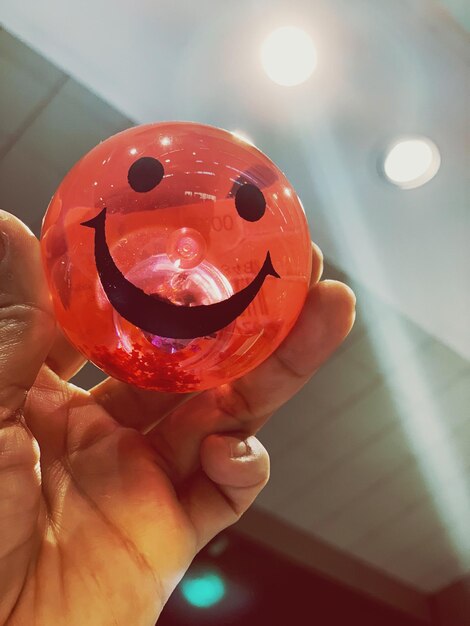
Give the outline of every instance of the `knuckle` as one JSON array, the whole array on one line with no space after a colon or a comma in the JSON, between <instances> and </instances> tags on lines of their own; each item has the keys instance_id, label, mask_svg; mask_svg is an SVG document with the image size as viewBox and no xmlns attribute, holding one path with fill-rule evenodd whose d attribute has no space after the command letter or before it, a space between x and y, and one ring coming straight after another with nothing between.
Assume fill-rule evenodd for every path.
<instances>
[{"instance_id":1,"label":"knuckle","mask_svg":"<svg viewBox=\"0 0 470 626\"><path fill-rule=\"evenodd\" d=\"M273 355L276 360L281 367L285 374L294 379L304 380L306 375L303 371L300 371L294 363L288 358L278 349Z\"/></svg>"},{"instance_id":2,"label":"knuckle","mask_svg":"<svg viewBox=\"0 0 470 626\"><path fill-rule=\"evenodd\" d=\"M230 385L223 385L216 390L216 403L219 410L241 426L244 426L246 422L257 417L257 413L254 407L251 405L247 395L240 389L236 381Z\"/></svg>"}]
</instances>

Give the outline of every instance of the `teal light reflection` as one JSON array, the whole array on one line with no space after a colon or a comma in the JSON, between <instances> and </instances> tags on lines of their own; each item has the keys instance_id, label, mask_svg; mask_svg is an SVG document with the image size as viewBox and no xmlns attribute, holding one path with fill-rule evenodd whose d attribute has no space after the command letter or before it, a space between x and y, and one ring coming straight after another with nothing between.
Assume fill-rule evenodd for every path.
<instances>
[{"instance_id":1,"label":"teal light reflection","mask_svg":"<svg viewBox=\"0 0 470 626\"><path fill-rule=\"evenodd\" d=\"M202 574L185 577L181 583L181 591L185 599L190 605L201 608L209 608L220 602L225 595L226 590L224 581L218 574L211 572L207 572Z\"/></svg>"}]
</instances>

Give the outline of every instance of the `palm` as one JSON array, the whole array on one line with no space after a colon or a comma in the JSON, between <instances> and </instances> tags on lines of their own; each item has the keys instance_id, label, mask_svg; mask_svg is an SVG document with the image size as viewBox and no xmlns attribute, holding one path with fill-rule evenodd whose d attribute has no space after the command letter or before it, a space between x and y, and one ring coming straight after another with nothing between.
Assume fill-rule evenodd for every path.
<instances>
[{"instance_id":1,"label":"palm","mask_svg":"<svg viewBox=\"0 0 470 626\"><path fill-rule=\"evenodd\" d=\"M31 423L53 424L48 439L41 433L42 483L41 488L31 476L29 491L23 493L24 502L28 500L35 505L27 509L30 514L21 520L24 535L32 538L21 550L24 567L34 561L34 567L13 614L12 624L33 623L33 615L43 624L108 623L111 608L119 617L119 623L134 623L132 617L143 615L142 624L153 622L156 606L163 604L171 591L171 583L188 565L195 551L194 528L177 499L173 485L158 463L157 455L145 438L136 431L116 425L104 409L69 386L56 381L48 399L33 388L27 407L26 420ZM19 592L26 572L19 571L16 586Z\"/></svg>"},{"instance_id":2,"label":"palm","mask_svg":"<svg viewBox=\"0 0 470 626\"><path fill-rule=\"evenodd\" d=\"M11 303L0 302L0 312L8 311L7 324L0 324L0 624L11 626L26 624L153 624L168 597L200 548L247 509L268 478L267 452L253 436L274 410L296 392L346 335L353 320L353 302L349 292L337 283L315 284L321 272L321 257L317 254L311 293L296 328L273 357L238 382L196 395L186 396L139 391L110 379L88 393L66 382L78 358L62 340L54 340L55 330L37 257L37 244L12 217L6 227L12 242L10 264L21 259L24 271L11 279ZM231 446L247 437L252 450L241 459L230 454ZM26 288L21 275L32 277ZM312 331L311 316L317 321Z\"/></svg>"}]
</instances>

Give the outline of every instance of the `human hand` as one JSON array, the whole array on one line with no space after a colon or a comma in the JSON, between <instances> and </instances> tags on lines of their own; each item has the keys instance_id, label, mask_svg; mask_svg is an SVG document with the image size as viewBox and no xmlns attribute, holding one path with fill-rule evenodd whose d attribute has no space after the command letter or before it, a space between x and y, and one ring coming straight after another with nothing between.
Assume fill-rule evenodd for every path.
<instances>
[{"instance_id":1,"label":"human hand","mask_svg":"<svg viewBox=\"0 0 470 626\"><path fill-rule=\"evenodd\" d=\"M186 395L142 391L110 378L89 392L66 382L84 362L57 330L40 262L38 241L14 216L0 212L0 228L3 257L0 263L0 625L70 626L151 625L198 551L213 537L240 517L267 482L269 471L268 453L254 435L274 411L296 393L348 334L354 319L354 295L345 285L332 281L319 282L323 262L319 249L314 245L312 284L303 311L293 331L269 359L241 379L212 390Z\"/></svg>"}]
</instances>

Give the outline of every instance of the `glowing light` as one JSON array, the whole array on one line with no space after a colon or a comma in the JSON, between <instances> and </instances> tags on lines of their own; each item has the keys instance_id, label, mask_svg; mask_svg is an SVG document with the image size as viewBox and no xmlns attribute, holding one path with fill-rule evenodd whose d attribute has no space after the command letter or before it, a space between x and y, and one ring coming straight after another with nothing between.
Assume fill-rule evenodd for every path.
<instances>
[{"instance_id":1,"label":"glowing light","mask_svg":"<svg viewBox=\"0 0 470 626\"><path fill-rule=\"evenodd\" d=\"M225 595L226 590L224 581L218 574L211 572L207 572L194 577L188 576L183 579L181 583L181 590L183 595L187 602L193 606L201 608L208 608L220 602Z\"/></svg>"},{"instance_id":2,"label":"glowing light","mask_svg":"<svg viewBox=\"0 0 470 626\"><path fill-rule=\"evenodd\" d=\"M167 136L165 136L160 139L160 144L163 146L169 146L171 143L171 138Z\"/></svg>"},{"instance_id":3,"label":"glowing light","mask_svg":"<svg viewBox=\"0 0 470 626\"><path fill-rule=\"evenodd\" d=\"M253 146L255 145L251 137L242 131L238 130L234 130L233 132L232 130L232 135L236 138Z\"/></svg>"},{"instance_id":4,"label":"glowing light","mask_svg":"<svg viewBox=\"0 0 470 626\"><path fill-rule=\"evenodd\" d=\"M395 142L388 151L383 164L383 170L385 175L388 180L403 189L410 189L418 187L424 184L433 178L439 169L440 165L440 154L438 148L430 139L423 137L416 137L399 140Z\"/></svg>"},{"instance_id":5,"label":"glowing light","mask_svg":"<svg viewBox=\"0 0 470 626\"><path fill-rule=\"evenodd\" d=\"M304 82L312 75L317 63L317 53L311 37L304 31L296 27L281 27L274 31L265 39L261 49L261 61L266 74L276 83L282 86L291 86L298 85Z\"/></svg>"},{"instance_id":6,"label":"glowing light","mask_svg":"<svg viewBox=\"0 0 470 626\"><path fill-rule=\"evenodd\" d=\"M228 538L224 535L220 535L210 543L207 550L209 554L213 557L217 557L221 555L227 548L229 544Z\"/></svg>"},{"instance_id":7,"label":"glowing light","mask_svg":"<svg viewBox=\"0 0 470 626\"><path fill-rule=\"evenodd\" d=\"M137 149L135 148L131 148L129 151L130 154L132 155L136 155L137 153Z\"/></svg>"}]
</instances>

